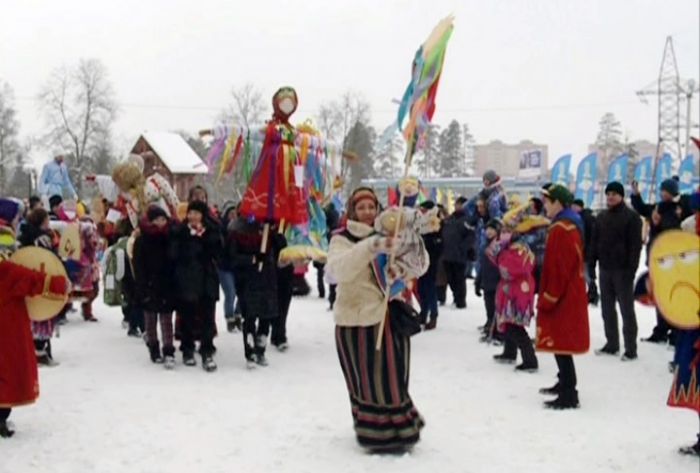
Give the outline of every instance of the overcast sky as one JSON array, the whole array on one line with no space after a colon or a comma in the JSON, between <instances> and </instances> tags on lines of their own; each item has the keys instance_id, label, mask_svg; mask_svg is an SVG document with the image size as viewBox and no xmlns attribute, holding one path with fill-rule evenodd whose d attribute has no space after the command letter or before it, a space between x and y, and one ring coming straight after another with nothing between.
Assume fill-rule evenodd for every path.
<instances>
[{"instance_id":1,"label":"overcast sky","mask_svg":"<svg viewBox=\"0 0 700 473\"><path fill-rule=\"evenodd\" d=\"M173 0L59 1L1 0L0 5L0 77L14 88L23 136L41 133L42 121L33 98L54 67L74 64L81 58L99 58L106 65L121 107L114 135L122 152L144 130L184 129L193 132L212 125L219 110L229 102L230 87L252 81L263 90L266 100L281 85L289 84L297 89L301 103L295 118L299 121L315 115L321 103L338 97L349 88L363 93L372 105L373 124L380 129L391 123L397 111L392 99L401 97L409 79L410 63L417 48L440 18L452 12L456 15L455 30L448 49L434 121L444 126L453 118L468 123L478 144L498 139L508 142L530 139L550 145L550 165L558 155L572 151L578 161L596 136L598 119L607 111L614 112L631 138L656 140L656 104L642 105L634 93L657 79L665 38L672 34L681 77L698 79L700 67L699 0L470 0L454 1L314 0L292 1ZM696 123L699 108L696 101L693 108Z\"/></svg>"}]
</instances>

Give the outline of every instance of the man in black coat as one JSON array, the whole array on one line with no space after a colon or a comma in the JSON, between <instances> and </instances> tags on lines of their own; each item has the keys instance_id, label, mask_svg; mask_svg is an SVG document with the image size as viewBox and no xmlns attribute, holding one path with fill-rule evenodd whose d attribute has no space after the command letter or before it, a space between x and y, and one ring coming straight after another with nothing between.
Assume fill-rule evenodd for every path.
<instances>
[{"instance_id":1,"label":"man in black coat","mask_svg":"<svg viewBox=\"0 0 700 473\"><path fill-rule=\"evenodd\" d=\"M580 215L584 224L584 260L586 264L588 293L589 303L597 306L599 300L599 296L597 284L596 267L596 262L593 258L593 250L592 246L594 241L596 231L596 218L593 212L590 208L586 208L582 199L575 199L571 208Z\"/></svg>"},{"instance_id":2,"label":"man in black coat","mask_svg":"<svg viewBox=\"0 0 700 473\"><path fill-rule=\"evenodd\" d=\"M620 348L617 314L615 304L619 303L623 322L624 354L622 360L633 360L637 358L637 345L636 341L638 328L634 306L634 280L642 248L642 222L640 217L624 203L624 186L618 182L610 182L605 189L607 205L607 209L601 212L597 218L597 230L594 236L593 251L594 262L600 261L600 282L602 313L605 326L606 345L599 350L595 350L597 354L617 355Z\"/></svg>"},{"instance_id":3,"label":"man in black coat","mask_svg":"<svg viewBox=\"0 0 700 473\"><path fill-rule=\"evenodd\" d=\"M444 222L442 230L444 267L447 274L448 283L452 291L456 308L466 308L466 268L469 257L470 241L474 240L474 232L468 225L464 205L467 200L460 196L455 203L456 210Z\"/></svg>"},{"instance_id":4,"label":"man in black coat","mask_svg":"<svg viewBox=\"0 0 700 473\"><path fill-rule=\"evenodd\" d=\"M660 188L661 201L655 204L646 204L641 197L637 183L633 181L632 186L633 193L631 197L632 206L641 216L650 222L650 227L647 248L647 261L649 251L656 237L667 230L679 229L684 218L689 217L689 212L681 205L679 195L679 183L674 179L667 179L661 183ZM657 324L653 330L652 335L642 340L654 343L666 343L672 336L672 329L666 321L657 310Z\"/></svg>"}]
</instances>

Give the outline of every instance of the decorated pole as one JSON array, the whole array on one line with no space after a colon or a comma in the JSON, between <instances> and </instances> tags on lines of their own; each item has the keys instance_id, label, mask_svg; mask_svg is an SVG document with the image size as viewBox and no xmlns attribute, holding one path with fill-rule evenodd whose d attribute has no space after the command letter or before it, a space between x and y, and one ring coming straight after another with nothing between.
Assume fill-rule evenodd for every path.
<instances>
[{"instance_id":1,"label":"decorated pole","mask_svg":"<svg viewBox=\"0 0 700 473\"><path fill-rule=\"evenodd\" d=\"M412 66L412 78L404 94L399 108L397 124L400 131L402 131L407 144L403 175L404 179L408 177L413 156L417 147L421 145L425 134L435 112L435 100L440 79L447 45L453 30L454 16L450 15L439 22L435 27L425 42L420 46L415 55ZM384 298L385 315L380 324L376 347L377 352L381 349L383 332L387 318L386 314L390 296L390 283ZM402 225L403 213L399 210L393 231L393 239L397 238ZM392 266L395 259L395 245L390 249L388 271ZM399 209L403 207L405 195L402 191L399 201ZM408 115L408 120L403 128L403 123Z\"/></svg>"}]
</instances>

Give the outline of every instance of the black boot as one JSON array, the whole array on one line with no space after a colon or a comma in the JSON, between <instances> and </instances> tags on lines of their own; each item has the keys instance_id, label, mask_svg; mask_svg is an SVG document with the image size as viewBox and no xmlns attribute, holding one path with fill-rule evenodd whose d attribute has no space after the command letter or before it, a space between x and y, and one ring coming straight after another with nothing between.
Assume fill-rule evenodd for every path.
<instances>
[{"instance_id":1,"label":"black boot","mask_svg":"<svg viewBox=\"0 0 700 473\"><path fill-rule=\"evenodd\" d=\"M157 364L163 363L163 357L161 353L159 342L156 341L147 345L149 350L150 358L153 363L159 363Z\"/></svg>"},{"instance_id":2,"label":"black boot","mask_svg":"<svg viewBox=\"0 0 700 473\"><path fill-rule=\"evenodd\" d=\"M7 421L2 420L4 421L0 421L0 437L5 438L9 438L13 436L15 432L14 430L10 429L10 428L7 422Z\"/></svg>"},{"instance_id":3,"label":"black boot","mask_svg":"<svg viewBox=\"0 0 700 473\"><path fill-rule=\"evenodd\" d=\"M541 388L539 391L540 394L547 395L559 395L560 387L559 383L557 382L554 386L547 388Z\"/></svg>"},{"instance_id":4,"label":"black boot","mask_svg":"<svg viewBox=\"0 0 700 473\"><path fill-rule=\"evenodd\" d=\"M696 456L700 457L700 435L699 433L697 437L697 441L694 445L686 447L683 447L679 449L679 453L686 455Z\"/></svg>"},{"instance_id":5,"label":"black boot","mask_svg":"<svg viewBox=\"0 0 700 473\"><path fill-rule=\"evenodd\" d=\"M545 408L556 410L575 409L580 407L577 390L568 393L560 392L557 398L551 401L544 402Z\"/></svg>"}]
</instances>

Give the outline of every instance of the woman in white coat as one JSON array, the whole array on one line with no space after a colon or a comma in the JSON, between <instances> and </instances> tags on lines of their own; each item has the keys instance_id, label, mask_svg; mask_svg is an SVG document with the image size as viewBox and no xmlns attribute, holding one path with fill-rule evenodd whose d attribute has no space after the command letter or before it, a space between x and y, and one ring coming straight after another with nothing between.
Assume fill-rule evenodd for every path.
<instances>
[{"instance_id":1,"label":"woman in white coat","mask_svg":"<svg viewBox=\"0 0 700 473\"><path fill-rule=\"evenodd\" d=\"M382 279L377 270L378 256L394 251L399 255L386 271L389 281L409 281L418 277L428 269L428 256L419 237L408 239L420 243L407 245L396 239L376 233L374 226L380 206L373 189L362 187L354 191L348 202L347 226L331 238L327 267L338 282L336 303L334 309L336 328L336 346L349 393L355 430L359 444L372 452L395 452L411 448L418 440L424 421L416 409L408 392L410 361L410 338L398 331L388 319L380 335L380 323L388 316ZM375 349L378 336L382 338L381 351Z\"/></svg>"}]
</instances>

